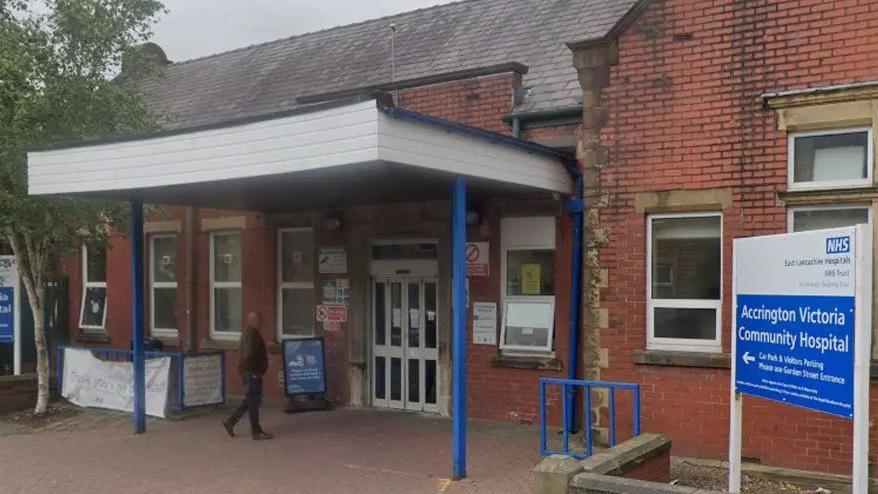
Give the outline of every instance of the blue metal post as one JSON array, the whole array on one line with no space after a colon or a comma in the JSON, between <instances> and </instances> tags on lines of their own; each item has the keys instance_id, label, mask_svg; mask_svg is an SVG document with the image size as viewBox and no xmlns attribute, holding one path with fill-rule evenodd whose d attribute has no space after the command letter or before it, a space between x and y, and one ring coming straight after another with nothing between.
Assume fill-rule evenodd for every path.
<instances>
[{"instance_id":1,"label":"blue metal post","mask_svg":"<svg viewBox=\"0 0 878 494\"><path fill-rule=\"evenodd\" d=\"M634 389L634 437L641 435L641 399L640 386L635 384Z\"/></svg>"},{"instance_id":2,"label":"blue metal post","mask_svg":"<svg viewBox=\"0 0 878 494\"><path fill-rule=\"evenodd\" d=\"M541 379L539 386L540 420L540 446L541 454L546 455L548 454L547 434L546 400L546 393L547 383Z\"/></svg>"},{"instance_id":3,"label":"blue metal post","mask_svg":"<svg viewBox=\"0 0 878 494\"><path fill-rule=\"evenodd\" d=\"M453 479L461 479L466 477L466 457L467 447L466 443L467 423L467 374L466 370L467 356L466 296L465 292L466 274L465 252L466 248L466 184L463 178L457 177L453 181L452 202L452 291L452 329L453 409Z\"/></svg>"},{"instance_id":4,"label":"blue metal post","mask_svg":"<svg viewBox=\"0 0 878 494\"><path fill-rule=\"evenodd\" d=\"M610 446L616 446L616 426L615 403L615 388L610 386L609 391L609 410L610 436Z\"/></svg>"},{"instance_id":5,"label":"blue metal post","mask_svg":"<svg viewBox=\"0 0 878 494\"><path fill-rule=\"evenodd\" d=\"M591 386L586 384L585 389L584 398L585 432L584 436L585 438L586 454L590 457L593 453L593 448L591 406Z\"/></svg>"},{"instance_id":6,"label":"blue metal post","mask_svg":"<svg viewBox=\"0 0 878 494\"><path fill-rule=\"evenodd\" d=\"M143 217L143 208L142 201L136 199L131 201L132 215L130 240L131 241L132 277L132 326L134 395L133 399L134 411L134 425L135 433L142 433L146 431L145 405L145 365L144 342L144 288Z\"/></svg>"},{"instance_id":7,"label":"blue metal post","mask_svg":"<svg viewBox=\"0 0 878 494\"><path fill-rule=\"evenodd\" d=\"M581 174L577 174L576 181L576 196L567 202L572 224L571 279L568 338L568 379L574 380L578 379L579 358L582 285L581 281L582 267L583 213L584 209L583 198L583 178ZM569 387L571 396L567 404L567 412L570 418L568 430L572 432L576 432L576 400L575 387Z\"/></svg>"}]
</instances>

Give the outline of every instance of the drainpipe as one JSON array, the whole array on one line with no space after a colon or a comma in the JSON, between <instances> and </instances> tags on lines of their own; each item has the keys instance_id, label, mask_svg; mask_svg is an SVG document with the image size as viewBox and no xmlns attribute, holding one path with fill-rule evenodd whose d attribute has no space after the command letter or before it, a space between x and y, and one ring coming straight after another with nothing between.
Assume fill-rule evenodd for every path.
<instances>
[{"instance_id":1,"label":"drainpipe","mask_svg":"<svg viewBox=\"0 0 878 494\"><path fill-rule=\"evenodd\" d=\"M512 132L513 136L517 139L521 139L522 133L521 119L515 116L512 120Z\"/></svg>"},{"instance_id":2,"label":"drainpipe","mask_svg":"<svg viewBox=\"0 0 878 494\"><path fill-rule=\"evenodd\" d=\"M195 231L194 228L194 209L191 205L185 208L185 274L186 278L185 313L186 350L191 353L196 352L196 343L194 323L194 244Z\"/></svg>"},{"instance_id":3,"label":"drainpipe","mask_svg":"<svg viewBox=\"0 0 878 494\"><path fill-rule=\"evenodd\" d=\"M582 278L583 259L582 254L584 202L583 201L584 183L582 175L574 166L568 164L567 169L575 180L575 197L568 198L567 207L568 212L571 216L572 227L571 282L568 341L568 379L576 380L578 377L581 316ZM576 405L574 388L570 387L567 413L571 420L568 430L576 431Z\"/></svg>"}]
</instances>

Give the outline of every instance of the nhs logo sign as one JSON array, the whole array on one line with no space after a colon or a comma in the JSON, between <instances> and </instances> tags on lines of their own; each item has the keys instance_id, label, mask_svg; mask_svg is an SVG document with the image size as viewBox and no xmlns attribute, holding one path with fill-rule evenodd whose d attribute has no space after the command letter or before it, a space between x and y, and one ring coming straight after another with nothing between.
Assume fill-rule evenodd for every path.
<instances>
[{"instance_id":1,"label":"nhs logo sign","mask_svg":"<svg viewBox=\"0 0 878 494\"><path fill-rule=\"evenodd\" d=\"M845 236L843 237L831 237L826 239L826 254L832 254L849 253L851 245L851 240L849 236Z\"/></svg>"}]
</instances>

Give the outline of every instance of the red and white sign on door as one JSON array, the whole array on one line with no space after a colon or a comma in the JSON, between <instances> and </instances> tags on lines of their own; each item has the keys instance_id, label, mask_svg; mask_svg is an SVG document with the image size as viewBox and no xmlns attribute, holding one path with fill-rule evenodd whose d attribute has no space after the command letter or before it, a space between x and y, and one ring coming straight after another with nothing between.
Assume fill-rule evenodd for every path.
<instances>
[{"instance_id":1,"label":"red and white sign on door","mask_svg":"<svg viewBox=\"0 0 878 494\"><path fill-rule=\"evenodd\" d=\"M467 276L475 278L486 278L490 276L489 251L489 242L471 242L466 245Z\"/></svg>"}]
</instances>

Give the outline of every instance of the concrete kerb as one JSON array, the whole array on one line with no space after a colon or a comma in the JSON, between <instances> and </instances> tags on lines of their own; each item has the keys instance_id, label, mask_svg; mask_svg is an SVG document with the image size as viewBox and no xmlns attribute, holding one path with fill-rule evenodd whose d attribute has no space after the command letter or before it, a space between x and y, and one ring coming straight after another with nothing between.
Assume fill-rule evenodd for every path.
<instances>
[{"instance_id":1,"label":"concrete kerb","mask_svg":"<svg viewBox=\"0 0 878 494\"><path fill-rule=\"evenodd\" d=\"M552 455L544 458L534 470L534 494L567 494L576 485L574 481L578 476L588 474L582 482L586 482L594 476L604 477L610 475L621 475L648 461L668 452L672 446L669 439L659 434L642 434L612 448L580 461L565 455ZM661 486L665 485L645 481L646 485ZM607 477L624 481L629 480L615 477ZM693 492L690 490L668 492ZM608 492L630 492L625 490ZM622 482L622 486L629 485Z\"/></svg>"},{"instance_id":2,"label":"concrete kerb","mask_svg":"<svg viewBox=\"0 0 878 494\"><path fill-rule=\"evenodd\" d=\"M569 493L574 494L723 494L717 491L712 491L691 487L650 482L639 480L588 473L582 473L575 476L570 485Z\"/></svg>"}]
</instances>

